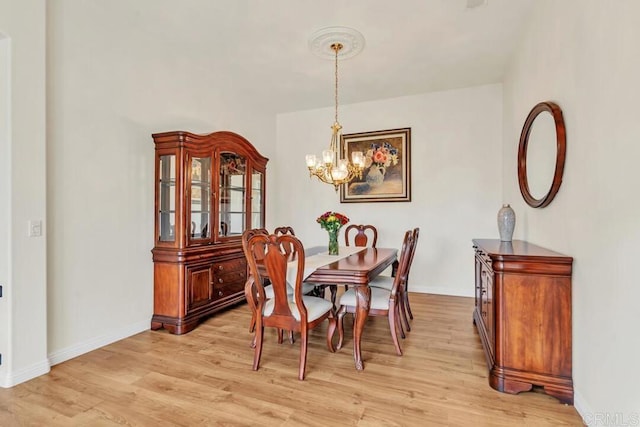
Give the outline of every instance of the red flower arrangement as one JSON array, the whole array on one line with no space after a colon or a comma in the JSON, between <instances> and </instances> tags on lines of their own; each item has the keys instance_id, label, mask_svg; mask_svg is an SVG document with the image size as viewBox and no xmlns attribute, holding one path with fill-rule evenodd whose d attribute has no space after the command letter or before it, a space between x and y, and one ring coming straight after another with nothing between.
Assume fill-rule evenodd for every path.
<instances>
[{"instance_id":1,"label":"red flower arrangement","mask_svg":"<svg viewBox=\"0 0 640 427\"><path fill-rule=\"evenodd\" d=\"M322 228L331 231L336 231L349 222L349 218L343 214L335 212L327 211L315 220L320 224Z\"/></svg>"}]
</instances>

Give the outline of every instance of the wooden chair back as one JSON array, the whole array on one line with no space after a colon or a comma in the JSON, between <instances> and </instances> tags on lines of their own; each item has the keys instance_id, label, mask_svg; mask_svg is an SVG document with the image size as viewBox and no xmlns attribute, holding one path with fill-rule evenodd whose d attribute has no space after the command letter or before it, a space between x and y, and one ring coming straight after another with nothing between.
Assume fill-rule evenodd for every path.
<instances>
[{"instance_id":1,"label":"wooden chair back","mask_svg":"<svg viewBox=\"0 0 640 427\"><path fill-rule=\"evenodd\" d=\"M245 284L245 297L252 312L252 316L250 322L249 331L253 332L255 328L258 301L260 298L265 299L265 294L264 287L267 283L268 276L264 272L261 280L252 275L250 270L249 278ZM267 235L269 234L267 230L263 228L257 229L248 229L244 231L241 238L243 249L248 266L250 262L250 258L255 257L260 257L261 252L249 253L250 250L248 244L249 239L256 235ZM256 258L256 261L260 266L264 263L262 259Z\"/></svg>"},{"instance_id":2,"label":"wooden chair back","mask_svg":"<svg viewBox=\"0 0 640 427\"><path fill-rule=\"evenodd\" d=\"M407 277L413 261L416 249L420 230L418 226L412 230L412 245L409 262L407 273ZM408 281L408 276L407 278Z\"/></svg>"},{"instance_id":3,"label":"wooden chair back","mask_svg":"<svg viewBox=\"0 0 640 427\"><path fill-rule=\"evenodd\" d=\"M287 235L294 236L297 234L293 231L293 227L285 226L281 227L277 227L273 232L276 236L280 236ZM289 259L293 259L294 255L293 253L293 249L290 244L283 241L282 244L282 249L289 254Z\"/></svg>"},{"instance_id":4,"label":"wooden chair back","mask_svg":"<svg viewBox=\"0 0 640 427\"><path fill-rule=\"evenodd\" d=\"M242 242L243 250L245 250L245 256L246 254L246 248L248 244L249 239L255 235L268 235L269 233L266 229L262 228L257 228L255 229L248 229L244 231L241 238ZM249 262L249 258L247 255L247 262ZM261 262L261 260L258 261Z\"/></svg>"},{"instance_id":5,"label":"wooden chair back","mask_svg":"<svg viewBox=\"0 0 640 427\"><path fill-rule=\"evenodd\" d=\"M274 293L274 309L270 316L264 318L264 325L290 330L299 330L295 324L306 323L307 311L302 299L302 285L304 273L304 249L302 243L294 236L287 234L279 236L273 235L256 234L249 239L247 245L251 256L248 260L251 273L258 281L263 280L265 275L270 280ZM295 320L289 304L291 300L288 296L287 289L287 280L288 264L290 260L290 253L282 248L289 247L296 256L296 274L295 279L291 284L294 289L293 299L298 307L300 314L300 321ZM265 301L258 300L258 313L261 313L261 307ZM259 260L263 261L261 266L257 265Z\"/></svg>"},{"instance_id":6,"label":"wooden chair back","mask_svg":"<svg viewBox=\"0 0 640 427\"><path fill-rule=\"evenodd\" d=\"M274 233L276 235L290 234L295 236L295 233L293 228L289 226L283 226L275 228Z\"/></svg>"},{"instance_id":7,"label":"wooden chair back","mask_svg":"<svg viewBox=\"0 0 640 427\"><path fill-rule=\"evenodd\" d=\"M401 293L404 289L409 272L414 240L414 235L413 230L407 230L404 236L402 246L399 253L398 262L398 266L391 291L391 297L393 298L397 294Z\"/></svg>"},{"instance_id":8,"label":"wooden chair back","mask_svg":"<svg viewBox=\"0 0 640 427\"><path fill-rule=\"evenodd\" d=\"M378 235L376 227L372 225L366 225L350 224L345 230L345 240L346 246L350 246L351 237L355 246L362 247L376 247Z\"/></svg>"},{"instance_id":9,"label":"wooden chair back","mask_svg":"<svg viewBox=\"0 0 640 427\"><path fill-rule=\"evenodd\" d=\"M275 228L274 233L275 236L287 235L296 236L293 228L289 226L282 226ZM294 259L293 249L290 244L283 241L282 244L282 248L289 256L290 260Z\"/></svg>"},{"instance_id":10,"label":"wooden chair back","mask_svg":"<svg viewBox=\"0 0 640 427\"><path fill-rule=\"evenodd\" d=\"M413 319L413 314L410 305L408 291L408 279L410 271L413 261L417 245L420 230L418 226L412 230L413 237L412 242L412 246L406 273L406 277L404 280L403 287L401 290L400 300L401 312L402 318L405 324L407 331L411 330L409 319Z\"/></svg>"}]
</instances>

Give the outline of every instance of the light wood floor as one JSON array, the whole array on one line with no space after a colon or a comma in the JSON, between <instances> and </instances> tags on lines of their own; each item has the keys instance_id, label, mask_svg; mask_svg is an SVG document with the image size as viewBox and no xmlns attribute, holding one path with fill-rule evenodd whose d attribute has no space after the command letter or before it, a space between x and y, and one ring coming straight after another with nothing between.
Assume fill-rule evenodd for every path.
<instances>
[{"instance_id":1,"label":"light wood floor","mask_svg":"<svg viewBox=\"0 0 640 427\"><path fill-rule=\"evenodd\" d=\"M163 331L147 331L55 366L49 374L8 389L0 389L0 426L171 426L241 425L264 426L535 426L584 425L575 409L539 392L510 395L494 391L487 383L487 370L480 342L471 320L473 299L412 293L410 298L415 317L412 330L402 343L404 356L396 357L385 318L369 318L363 337L364 371L356 372L353 361L351 333L347 331L345 348L336 353L328 353L324 338L325 326L313 331L310 339L306 381L297 380L299 349L298 343L277 345L275 331L266 330L260 371L251 371L253 351L249 346L249 311L245 304L216 315L187 335L175 336ZM351 319L348 315L344 326L351 327Z\"/></svg>"}]
</instances>

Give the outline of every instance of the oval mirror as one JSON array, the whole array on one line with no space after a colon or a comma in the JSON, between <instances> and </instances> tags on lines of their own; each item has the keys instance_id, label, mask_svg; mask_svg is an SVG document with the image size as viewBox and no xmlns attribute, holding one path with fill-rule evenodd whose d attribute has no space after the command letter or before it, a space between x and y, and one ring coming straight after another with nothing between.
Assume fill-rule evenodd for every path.
<instances>
[{"instance_id":1,"label":"oval mirror","mask_svg":"<svg viewBox=\"0 0 640 427\"><path fill-rule=\"evenodd\" d=\"M548 206L559 190L562 179L566 150L566 135L562 111L557 104L550 102L541 102L534 107L529 114L524 124L520 138L518 154L518 176L520 191L527 204L535 208Z\"/></svg>"}]
</instances>

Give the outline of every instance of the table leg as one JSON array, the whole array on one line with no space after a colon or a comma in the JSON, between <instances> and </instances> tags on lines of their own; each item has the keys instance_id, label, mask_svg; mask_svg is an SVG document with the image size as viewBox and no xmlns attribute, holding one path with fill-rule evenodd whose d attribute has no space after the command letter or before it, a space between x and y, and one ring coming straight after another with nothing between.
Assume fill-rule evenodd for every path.
<instances>
[{"instance_id":1,"label":"table leg","mask_svg":"<svg viewBox=\"0 0 640 427\"><path fill-rule=\"evenodd\" d=\"M355 365L357 370L363 370L364 367L361 356L361 337L369 312L371 291L369 286L365 285L355 286L356 300L356 310L354 316L354 355Z\"/></svg>"}]
</instances>

